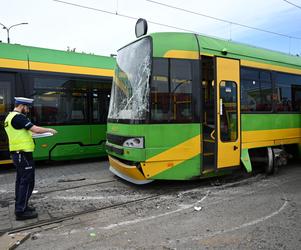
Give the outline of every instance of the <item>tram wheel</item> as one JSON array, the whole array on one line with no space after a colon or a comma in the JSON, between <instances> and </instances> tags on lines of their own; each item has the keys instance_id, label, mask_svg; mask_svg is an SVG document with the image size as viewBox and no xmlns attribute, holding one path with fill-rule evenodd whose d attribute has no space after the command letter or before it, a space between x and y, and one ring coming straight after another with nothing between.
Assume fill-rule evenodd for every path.
<instances>
[{"instance_id":1,"label":"tram wheel","mask_svg":"<svg viewBox=\"0 0 301 250\"><path fill-rule=\"evenodd\" d=\"M273 150L271 147L268 147L267 150L267 164L266 162L265 167L264 169L266 174L270 175L274 173L275 171L275 165L277 165L277 161L276 163L275 158Z\"/></svg>"}]
</instances>

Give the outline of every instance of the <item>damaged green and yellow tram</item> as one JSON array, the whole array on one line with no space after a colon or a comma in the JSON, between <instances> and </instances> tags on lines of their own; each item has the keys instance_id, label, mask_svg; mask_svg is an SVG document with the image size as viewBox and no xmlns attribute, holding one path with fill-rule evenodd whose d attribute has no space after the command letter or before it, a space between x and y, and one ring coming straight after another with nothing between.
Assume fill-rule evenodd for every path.
<instances>
[{"instance_id":1,"label":"damaged green and yellow tram","mask_svg":"<svg viewBox=\"0 0 301 250\"><path fill-rule=\"evenodd\" d=\"M248 172L252 172L252 165L257 159L265 161L266 172L271 173L276 165L285 165L290 154L284 152L287 145L300 155L301 146L301 58L281 53L223 40L187 33L155 33L141 38L118 51L117 64L112 89L108 119L107 141L106 145L109 156L110 170L120 177L137 184L142 184L161 179L176 180L186 180L217 175L243 165Z\"/></svg>"}]
</instances>

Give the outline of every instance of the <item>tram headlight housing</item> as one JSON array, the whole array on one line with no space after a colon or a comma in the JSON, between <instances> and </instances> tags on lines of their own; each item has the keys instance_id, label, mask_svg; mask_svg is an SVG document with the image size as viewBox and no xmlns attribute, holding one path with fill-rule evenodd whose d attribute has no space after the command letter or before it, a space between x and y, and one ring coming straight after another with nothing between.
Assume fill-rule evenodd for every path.
<instances>
[{"instance_id":1,"label":"tram headlight housing","mask_svg":"<svg viewBox=\"0 0 301 250\"><path fill-rule=\"evenodd\" d=\"M124 141L123 146L133 148L144 148L144 138L142 137L134 137L136 138L131 138Z\"/></svg>"}]
</instances>

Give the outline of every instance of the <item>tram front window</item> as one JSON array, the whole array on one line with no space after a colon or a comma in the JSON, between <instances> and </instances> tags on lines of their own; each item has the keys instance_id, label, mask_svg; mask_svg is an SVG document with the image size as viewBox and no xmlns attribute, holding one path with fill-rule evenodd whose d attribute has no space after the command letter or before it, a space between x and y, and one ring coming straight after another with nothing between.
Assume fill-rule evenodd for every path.
<instances>
[{"instance_id":1,"label":"tram front window","mask_svg":"<svg viewBox=\"0 0 301 250\"><path fill-rule=\"evenodd\" d=\"M144 38L123 48L118 51L117 64L113 81L109 111L108 119L112 121L125 120L146 120L149 109L149 81L151 69L151 44L150 39Z\"/></svg>"}]
</instances>

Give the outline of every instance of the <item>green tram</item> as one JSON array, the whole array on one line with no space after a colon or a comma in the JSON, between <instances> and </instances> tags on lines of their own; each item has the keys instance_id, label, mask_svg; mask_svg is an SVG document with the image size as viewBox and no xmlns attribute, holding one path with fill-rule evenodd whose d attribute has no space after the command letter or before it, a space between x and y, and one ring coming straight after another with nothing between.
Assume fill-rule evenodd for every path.
<instances>
[{"instance_id":1,"label":"green tram","mask_svg":"<svg viewBox=\"0 0 301 250\"><path fill-rule=\"evenodd\" d=\"M14 101L14 96L24 96L34 99L34 105L30 115L33 122L38 125L54 127L58 132L57 136L35 139L36 149L33 156L37 160L61 160L105 156L106 124L113 75L115 64L115 58L66 51L62 51L33 47L0 43L0 164L6 164L11 163L9 154L7 137L3 125L5 117L9 111L13 109Z\"/></svg>"},{"instance_id":2,"label":"green tram","mask_svg":"<svg viewBox=\"0 0 301 250\"><path fill-rule=\"evenodd\" d=\"M243 165L247 172L251 172L260 160L268 173L272 173L277 166L286 164L293 152L300 157L301 147L301 58L286 54L219 39L188 33L154 33L143 37L120 49L117 56L117 64L113 81L108 120L106 148L109 156L110 170L120 177L137 184L143 184L155 180L187 180L213 176L228 173Z\"/></svg>"}]
</instances>

